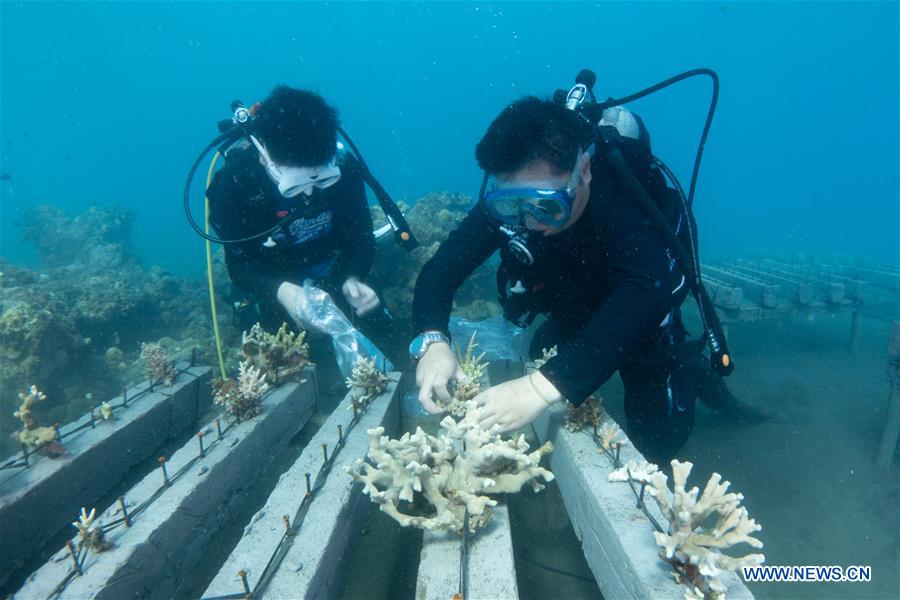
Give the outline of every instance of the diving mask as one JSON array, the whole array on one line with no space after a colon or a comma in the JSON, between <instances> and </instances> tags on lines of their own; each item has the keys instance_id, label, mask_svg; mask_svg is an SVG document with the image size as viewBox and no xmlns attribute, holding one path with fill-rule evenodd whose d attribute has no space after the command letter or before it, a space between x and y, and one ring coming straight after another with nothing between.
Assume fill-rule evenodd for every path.
<instances>
[{"instance_id":1,"label":"diving mask","mask_svg":"<svg viewBox=\"0 0 900 600\"><path fill-rule=\"evenodd\" d=\"M315 167L304 167L282 166L275 163L271 158L265 148L256 137L251 135L250 139L256 147L261 156L268 175L277 186L283 197L291 198L300 194L311 195L315 189L324 189L332 186L339 181L341 174L340 168L336 163L336 158L323 165Z\"/></svg>"},{"instance_id":2,"label":"diving mask","mask_svg":"<svg viewBox=\"0 0 900 600\"><path fill-rule=\"evenodd\" d=\"M516 182L511 185L495 179L489 190L483 194L483 202L490 215L500 223L508 225L515 225L521 223L527 214L543 225L554 227L559 227L565 224L571 216L577 188L581 180L580 174L585 160L589 161L594 152L593 144L584 152L580 152L566 186L562 188L555 188L552 183L544 181L530 182Z\"/></svg>"}]
</instances>

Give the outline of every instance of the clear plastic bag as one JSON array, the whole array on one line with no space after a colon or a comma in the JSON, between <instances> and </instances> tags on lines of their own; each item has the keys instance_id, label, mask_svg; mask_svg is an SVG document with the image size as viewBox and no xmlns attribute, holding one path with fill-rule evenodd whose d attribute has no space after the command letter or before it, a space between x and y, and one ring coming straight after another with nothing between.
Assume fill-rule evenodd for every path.
<instances>
[{"instance_id":1,"label":"clear plastic bag","mask_svg":"<svg viewBox=\"0 0 900 600\"><path fill-rule=\"evenodd\" d=\"M373 343L354 327L345 314L341 311L327 292L312 285L310 280L305 280L302 288L303 292L295 297L291 314L301 327L328 335L331 339L339 368L344 377L350 377L354 365L359 357L374 358L376 365L386 371L392 370L393 366L384 355Z\"/></svg>"},{"instance_id":2,"label":"clear plastic bag","mask_svg":"<svg viewBox=\"0 0 900 600\"><path fill-rule=\"evenodd\" d=\"M472 334L476 332L476 341L478 345L478 353L484 352L488 360L504 360L519 361L525 354L525 346L526 342L525 329L518 327L505 319L501 314L479 321L471 321L456 317L451 317L449 326L452 337L456 346L463 351L471 338Z\"/></svg>"}]
</instances>

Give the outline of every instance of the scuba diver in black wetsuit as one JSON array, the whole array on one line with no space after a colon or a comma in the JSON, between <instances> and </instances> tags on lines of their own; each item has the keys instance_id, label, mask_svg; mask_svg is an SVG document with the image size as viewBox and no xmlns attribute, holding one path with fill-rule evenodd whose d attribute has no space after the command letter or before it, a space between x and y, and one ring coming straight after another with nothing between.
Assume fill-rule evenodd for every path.
<instances>
[{"instance_id":1,"label":"scuba diver in black wetsuit","mask_svg":"<svg viewBox=\"0 0 900 600\"><path fill-rule=\"evenodd\" d=\"M272 332L284 322L292 323L310 302L317 302L310 292L324 290L358 330L371 340L397 366L407 361L404 335L387 311L376 292L365 282L375 255L375 238L365 190L367 171L364 163L338 143L339 126L336 111L315 93L279 86L261 103L242 113L253 123L224 146L225 166L216 173L207 191L210 223L225 246L225 259L232 282L248 296L243 306L245 329L257 321Z\"/></svg>"},{"instance_id":2,"label":"scuba diver in black wetsuit","mask_svg":"<svg viewBox=\"0 0 900 600\"><path fill-rule=\"evenodd\" d=\"M410 344L410 354L418 361L417 378L422 406L430 412L440 412L432 396L449 399L447 383L463 376L449 343L448 324L454 293L473 270L499 249L498 288L506 318L525 327L540 313L548 317L536 332L529 354L537 359L542 349L557 345L559 353L530 375L492 387L475 398L482 407L482 426L500 425L504 432L525 426L551 404L565 399L577 406L618 370L624 383L628 436L648 460L662 464L683 446L693 427L695 399L709 392L724 392L724 385L701 356L703 341L686 344L679 307L691 290L705 297L699 279L693 221L679 188L667 185L664 166L653 157L646 130L638 117L617 105L599 106L591 115L576 109L592 83L550 102L528 97L509 105L493 122L476 148L477 161L486 174L479 202L424 267L416 283L412 326L421 333ZM713 366L725 375L734 367L713 311L706 334ZM700 310L707 313L712 309L707 297Z\"/></svg>"}]
</instances>

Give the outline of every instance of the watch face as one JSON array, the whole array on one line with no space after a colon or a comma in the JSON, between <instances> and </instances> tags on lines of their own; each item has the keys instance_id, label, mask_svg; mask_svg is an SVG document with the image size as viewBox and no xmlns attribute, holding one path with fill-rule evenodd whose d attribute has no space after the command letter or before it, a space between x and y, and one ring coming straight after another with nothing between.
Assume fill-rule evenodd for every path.
<instances>
[{"instance_id":1,"label":"watch face","mask_svg":"<svg viewBox=\"0 0 900 600\"><path fill-rule=\"evenodd\" d=\"M418 358L424 344L424 336L420 335L413 339L409 346L409 354L414 358Z\"/></svg>"}]
</instances>

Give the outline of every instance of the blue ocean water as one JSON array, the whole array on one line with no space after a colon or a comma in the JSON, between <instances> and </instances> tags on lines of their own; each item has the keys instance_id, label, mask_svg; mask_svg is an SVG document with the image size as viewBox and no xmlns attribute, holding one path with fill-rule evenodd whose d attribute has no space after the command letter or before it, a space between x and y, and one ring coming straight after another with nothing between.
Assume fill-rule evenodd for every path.
<instances>
[{"instance_id":1,"label":"blue ocean water","mask_svg":"<svg viewBox=\"0 0 900 600\"><path fill-rule=\"evenodd\" d=\"M93 203L119 203L137 211L134 241L144 260L183 275L200 276L203 268L202 243L190 230L181 210L181 189L193 156L213 137L233 98L254 102L279 83L318 90L332 102L378 177L397 199L412 200L432 190L476 192L480 176L474 161L474 146L490 121L507 102L526 94L547 95L570 84L577 70L588 66L598 73L598 95L619 97L693 67L713 67L723 79L720 106L706 149L696 207L705 257L734 255L746 246L823 249L864 255L895 263L900 259L898 184L898 6L897 2L507 3L241 3L184 2L72 3L0 2L0 145L2 152L0 254L17 263L34 264L34 251L21 242L16 222L27 207L54 202L74 214ZM710 91L707 81L694 80L632 105L648 123L656 151L687 182Z\"/></svg>"}]
</instances>

